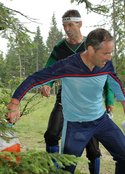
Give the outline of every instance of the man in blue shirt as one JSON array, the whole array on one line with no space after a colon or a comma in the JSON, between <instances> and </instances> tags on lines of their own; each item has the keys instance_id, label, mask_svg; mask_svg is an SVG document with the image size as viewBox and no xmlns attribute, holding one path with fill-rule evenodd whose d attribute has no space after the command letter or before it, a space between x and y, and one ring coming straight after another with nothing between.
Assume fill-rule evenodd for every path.
<instances>
[{"instance_id":1,"label":"man in blue shirt","mask_svg":"<svg viewBox=\"0 0 125 174\"><path fill-rule=\"evenodd\" d=\"M108 116L106 112L105 108L103 104L103 89L107 79L115 95L116 99L122 103L123 108L125 113L125 94L122 86L120 81L117 77L112 64L111 59L114 46L114 40L110 33L107 30L99 28L90 32L87 37L85 43L86 49L84 52L75 54L66 58L66 59L59 61L53 65L40 71L35 73L30 76L17 88L12 97L11 101L7 108L13 112L8 113L8 118L12 123L18 120L20 116L18 106L20 101L27 92L33 87L46 84L48 82L53 81L57 79L61 79L62 83L62 91L61 95L63 111L64 121L62 137L62 153L66 154L70 154L80 156L90 139L94 136L100 141L113 157L116 162L116 167L115 174L125 174L125 137L122 132L119 128ZM75 169L73 165L69 167L66 166L65 170L69 171L74 174Z\"/></svg>"}]
</instances>

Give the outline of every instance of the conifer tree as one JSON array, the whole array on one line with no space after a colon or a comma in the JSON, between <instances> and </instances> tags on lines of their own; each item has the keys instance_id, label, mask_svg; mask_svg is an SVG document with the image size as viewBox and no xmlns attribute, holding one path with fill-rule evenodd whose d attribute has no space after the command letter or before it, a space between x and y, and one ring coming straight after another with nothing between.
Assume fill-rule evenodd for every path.
<instances>
[{"instance_id":1,"label":"conifer tree","mask_svg":"<svg viewBox=\"0 0 125 174\"><path fill-rule=\"evenodd\" d=\"M53 48L57 43L58 41L62 39L63 35L62 31L59 31L58 27L57 29L57 24L55 16L55 15L53 12L52 20L49 33L48 37L46 42L48 50L48 54L50 54Z\"/></svg>"}]
</instances>

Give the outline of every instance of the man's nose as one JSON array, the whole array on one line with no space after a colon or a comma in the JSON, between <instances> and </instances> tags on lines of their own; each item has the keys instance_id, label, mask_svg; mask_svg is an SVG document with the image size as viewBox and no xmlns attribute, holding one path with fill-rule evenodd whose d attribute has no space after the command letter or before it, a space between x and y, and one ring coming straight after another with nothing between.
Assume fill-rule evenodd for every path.
<instances>
[{"instance_id":1,"label":"man's nose","mask_svg":"<svg viewBox=\"0 0 125 174\"><path fill-rule=\"evenodd\" d=\"M69 27L67 25L65 28L65 31L69 31Z\"/></svg>"}]
</instances>

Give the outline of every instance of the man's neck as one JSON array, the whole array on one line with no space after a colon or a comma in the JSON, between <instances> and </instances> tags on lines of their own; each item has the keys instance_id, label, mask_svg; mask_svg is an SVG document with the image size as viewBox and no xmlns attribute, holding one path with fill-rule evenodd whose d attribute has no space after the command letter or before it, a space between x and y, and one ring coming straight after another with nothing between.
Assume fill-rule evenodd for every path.
<instances>
[{"instance_id":1,"label":"man's neck","mask_svg":"<svg viewBox=\"0 0 125 174\"><path fill-rule=\"evenodd\" d=\"M86 50L85 52L81 53L80 55L83 62L90 70L90 71L94 71L93 70L95 66L95 64L94 66L92 62L91 62L88 54Z\"/></svg>"},{"instance_id":2,"label":"man's neck","mask_svg":"<svg viewBox=\"0 0 125 174\"><path fill-rule=\"evenodd\" d=\"M66 39L67 42L71 44L78 44L82 42L84 38L81 34L76 37L71 37Z\"/></svg>"}]
</instances>

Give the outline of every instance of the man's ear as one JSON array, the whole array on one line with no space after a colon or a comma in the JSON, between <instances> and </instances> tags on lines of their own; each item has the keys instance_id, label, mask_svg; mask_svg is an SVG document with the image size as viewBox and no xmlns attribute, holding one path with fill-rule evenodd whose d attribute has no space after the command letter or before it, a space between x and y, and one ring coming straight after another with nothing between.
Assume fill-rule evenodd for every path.
<instances>
[{"instance_id":1,"label":"man's ear","mask_svg":"<svg viewBox=\"0 0 125 174\"><path fill-rule=\"evenodd\" d=\"M93 47L92 46L88 46L88 52L92 54L96 52L95 51Z\"/></svg>"},{"instance_id":2,"label":"man's ear","mask_svg":"<svg viewBox=\"0 0 125 174\"><path fill-rule=\"evenodd\" d=\"M81 29L82 25L82 21L79 21L79 26Z\"/></svg>"}]
</instances>

